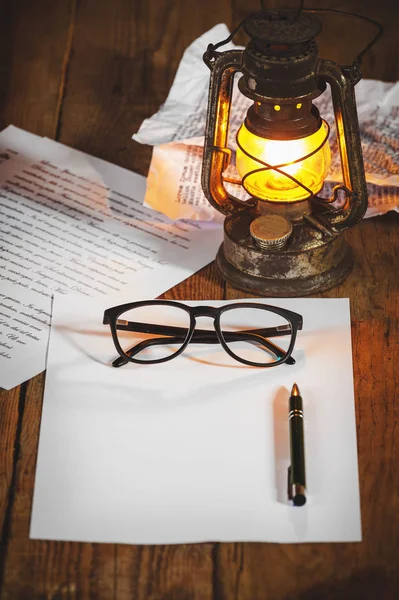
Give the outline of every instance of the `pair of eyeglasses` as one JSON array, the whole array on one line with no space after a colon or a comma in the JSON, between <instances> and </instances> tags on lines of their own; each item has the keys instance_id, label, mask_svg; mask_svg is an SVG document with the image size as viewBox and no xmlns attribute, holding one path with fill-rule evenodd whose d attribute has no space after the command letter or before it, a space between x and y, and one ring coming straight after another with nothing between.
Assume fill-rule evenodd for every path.
<instances>
[{"instance_id":1,"label":"pair of eyeglasses","mask_svg":"<svg viewBox=\"0 0 399 600\"><path fill-rule=\"evenodd\" d=\"M260 367L270 367L285 363L293 365L296 360L291 356L295 343L297 331L302 329L303 320L300 314L281 308L263 304L247 302L227 304L219 308L208 306L189 306L179 302L163 300L133 302L110 308L104 312L103 323L110 325L113 340L119 357L111 363L113 367L120 367L130 362L141 364L155 364L170 360L181 354L189 344L220 344L230 357L246 365ZM196 329L196 320L200 317L208 317L213 320L212 329L206 328Z\"/></svg>"}]
</instances>

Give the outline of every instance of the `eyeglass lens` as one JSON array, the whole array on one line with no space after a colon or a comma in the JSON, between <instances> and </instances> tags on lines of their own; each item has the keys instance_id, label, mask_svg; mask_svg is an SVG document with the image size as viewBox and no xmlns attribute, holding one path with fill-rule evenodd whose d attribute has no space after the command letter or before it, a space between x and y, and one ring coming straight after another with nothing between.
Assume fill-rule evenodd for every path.
<instances>
[{"instance_id":1,"label":"eyeglass lens","mask_svg":"<svg viewBox=\"0 0 399 600\"><path fill-rule=\"evenodd\" d=\"M290 346L292 334L292 328L290 322L282 316L262 308L246 308L238 306L222 312L220 319L220 327L224 341L234 355L240 359L259 364L273 364L284 358Z\"/></svg>"},{"instance_id":2,"label":"eyeglass lens","mask_svg":"<svg viewBox=\"0 0 399 600\"><path fill-rule=\"evenodd\" d=\"M190 326L190 315L183 309L168 305L151 305L135 308L127 311L119 316L117 322L117 334L119 343L123 351L129 356L134 357L141 361L150 361L162 359L173 356L180 349L187 337Z\"/></svg>"}]
</instances>

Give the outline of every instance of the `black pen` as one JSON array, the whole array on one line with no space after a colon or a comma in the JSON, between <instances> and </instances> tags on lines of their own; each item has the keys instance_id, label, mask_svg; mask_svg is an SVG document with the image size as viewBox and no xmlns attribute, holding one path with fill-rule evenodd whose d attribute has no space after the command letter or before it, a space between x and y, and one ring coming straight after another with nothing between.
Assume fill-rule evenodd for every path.
<instances>
[{"instance_id":1,"label":"black pen","mask_svg":"<svg viewBox=\"0 0 399 600\"><path fill-rule=\"evenodd\" d=\"M288 498L293 501L294 506L303 506L306 502L306 484L305 461L304 435L303 420L303 405L298 386L294 383L289 401L289 425L290 447L291 465L288 470Z\"/></svg>"}]
</instances>

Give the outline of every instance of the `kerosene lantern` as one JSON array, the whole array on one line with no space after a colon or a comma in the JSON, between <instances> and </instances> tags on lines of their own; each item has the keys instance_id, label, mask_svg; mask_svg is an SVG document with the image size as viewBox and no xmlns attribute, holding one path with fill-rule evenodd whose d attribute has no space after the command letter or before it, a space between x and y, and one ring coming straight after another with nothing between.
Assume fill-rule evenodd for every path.
<instances>
[{"instance_id":1,"label":"kerosene lantern","mask_svg":"<svg viewBox=\"0 0 399 600\"><path fill-rule=\"evenodd\" d=\"M352 267L352 253L342 233L362 219L367 207L367 192L354 91L354 86L361 78L359 68L361 57L378 38L379 33L350 67L343 67L331 61L319 59L315 38L321 32L321 24L314 14L314 10L296 9L262 10L246 18L242 24L250 40L244 50L216 51L220 46L231 40L239 28L226 40L209 47L203 58L211 71L210 87L202 175L202 187L209 202L226 216L224 224L224 241L217 254L217 265L223 277L235 287L248 292L268 296L297 296L327 289L342 281ZM251 197L244 202L226 189L224 174L232 158L227 144L234 77L239 71L242 75L238 83L239 91L253 102L237 134L236 166L242 186ZM331 198L319 198L330 165L329 126L311 101L325 91L327 82L331 89L341 161L343 184L335 187Z\"/></svg>"}]
</instances>

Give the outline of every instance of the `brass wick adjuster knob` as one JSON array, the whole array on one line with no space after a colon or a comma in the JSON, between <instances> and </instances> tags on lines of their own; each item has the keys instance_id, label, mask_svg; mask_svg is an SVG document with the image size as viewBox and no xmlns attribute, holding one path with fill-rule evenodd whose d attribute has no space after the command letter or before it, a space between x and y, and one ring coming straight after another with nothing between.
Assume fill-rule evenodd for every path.
<instances>
[{"instance_id":1,"label":"brass wick adjuster knob","mask_svg":"<svg viewBox=\"0 0 399 600\"><path fill-rule=\"evenodd\" d=\"M293 224L285 217L280 215L270 214L264 214L253 221L250 226L250 233L257 246L264 250L271 251L278 250L285 246L293 230Z\"/></svg>"}]
</instances>

